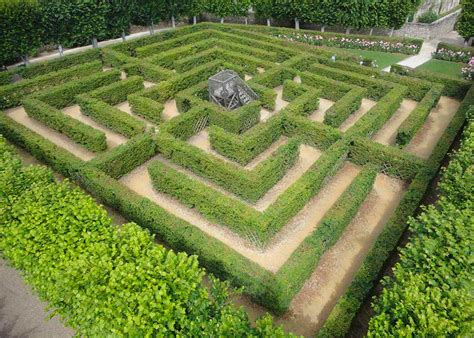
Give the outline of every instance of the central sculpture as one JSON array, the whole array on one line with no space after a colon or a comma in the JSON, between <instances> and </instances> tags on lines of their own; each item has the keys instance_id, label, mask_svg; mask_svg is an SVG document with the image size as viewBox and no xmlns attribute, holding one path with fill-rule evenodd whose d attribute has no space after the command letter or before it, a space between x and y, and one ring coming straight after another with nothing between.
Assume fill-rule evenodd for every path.
<instances>
[{"instance_id":1,"label":"central sculpture","mask_svg":"<svg viewBox=\"0 0 474 338\"><path fill-rule=\"evenodd\" d=\"M224 70L211 77L208 81L209 100L228 110L232 110L247 104L258 99L258 95L241 79L237 73L231 70Z\"/></svg>"}]
</instances>

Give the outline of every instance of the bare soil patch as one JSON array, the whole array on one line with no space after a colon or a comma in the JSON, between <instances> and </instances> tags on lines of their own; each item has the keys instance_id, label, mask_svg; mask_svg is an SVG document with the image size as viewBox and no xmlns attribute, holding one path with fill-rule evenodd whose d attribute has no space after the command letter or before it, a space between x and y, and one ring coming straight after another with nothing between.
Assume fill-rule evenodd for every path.
<instances>
[{"instance_id":1,"label":"bare soil patch","mask_svg":"<svg viewBox=\"0 0 474 338\"><path fill-rule=\"evenodd\" d=\"M310 116L309 114L309 119L310 119L317 122L323 123L325 116L326 111L336 102L322 98L320 98L320 103L318 109L314 111Z\"/></svg>"},{"instance_id":2,"label":"bare soil patch","mask_svg":"<svg viewBox=\"0 0 474 338\"><path fill-rule=\"evenodd\" d=\"M262 211L269 207L278 197L280 195L303 175L314 163L321 156L321 152L317 149L313 147L307 145L301 144L299 151L299 158L295 164L276 185L273 186L255 205L256 209Z\"/></svg>"},{"instance_id":3,"label":"bare soil patch","mask_svg":"<svg viewBox=\"0 0 474 338\"><path fill-rule=\"evenodd\" d=\"M343 122L339 128L340 131L345 132L351 127L362 117L373 107L378 103L374 101L369 99L363 98L362 101L360 108L352 114Z\"/></svg>"},{"instance_id":4,"label":"bare soil patch","mask_svg":"<svg viewBox=\"0 0 474 338\"><path fill-rule=\"evenodd\" d=\"M79 121L105 133L107 141L107 145L109 149L111 149L117 146L126 142L127 138L122 135L115 132L103 126L96 122L92 119L82 114L81 110L79 105L72 105L74 106L67 107L62 110L67 115Z\"/></svg>"},{"instance_id":5,"label":"bare soil patch","mask_svg":"<svg viewBox=\"0 0 474 338\"><path fill-rule=\"evenodd\" d=\"M391 145L395 144L397 132L401 125L416 107L418 103L416 101L408 99L403 99L400 107L394 114L374 136L373 139L374 141L384 145Z\"/></svg>"},{"instance_id":6,"label":"bare soil patch","mask_svg":"<svg viewBox=\"0 0 474 338\"><path fill-rule=\"evenodd\" d=\"M275 272L282 266L307 235L316 228L317 224L358 174L359 169L352 164L346 163L316 196L283 228L266 248L257 247L251 241L244 239L223 226L209 222L195 210L190 209L168 195L155 191L147 171L147 162L119 180L122 183L139 194L150 199L172 214L183 219L197 227L209 235L221 241L244 256L270 271ZM159 155L151 160L159 160L165 162Z\"/></svg>"},{"instance_id":7,"label":"bare soil patch","mask_svg":"<svg viewBox=\"0 0 474 338\"><path fill-rule=\"evenodd\" d=\"M339 240L321 259L316 269L292 302L289 311L284 317L288 330L307 336L312 336L321 326L340 297L350 284L370 249L399 203L406 188L402 181L389 177L380 173L377 177L372 191L361 207L357 215L351 222Z\"/></svg>"},{"instance_id":8,"label":"bare soil patch","mask_svg":"<svg viewBox=\"0 0 474 338\"><path fill-rule=\"evenodd\" d=\"M173 98L173 100L169 100L165 102L164 107L164 111L163 109L162 116L163 120L167 121L179 115L179 112L177 108L176 102Z\"/></svg>"},{"instance_id":9,"label":"bare soil patch","mask_svg":"<svg viewBox=\"0 0 474 338\"><path fill-rule=\"evenodd\" d=\"M42 123L36 120L29 117L23 107L17 107L5 111L9 117L31 130L44 137L50 141L58 146L67 150L82 160L87 161L95 157L94 153L87 150L74 142L66 136L51 129Z\"/></svg>"},{"instance_id":10,"label":"bare soil patch","mask_svg":"<svg viewBox=\"0 0 474 338\"><path fill-rule=\"evenodd\" d=\"M423 159L428 159L442 135L459 108L460 104L458 100L444 96L442 96L437 105L430 113L425 123L408 145L405 150Z\"/></svg>"},{"instance_id":11,"label":"bare soil patch","mask_svg":"<svg viewBox=\"0 0 474 338\"><path fill-rule=\"evenodd\" d=\"M261 109L260 116L260 122L264 122L266 121L272 116L279 112L289 104L287 101L283 100L282 95L283 97L283 86L279 86L273 89L276 92L277 96L275 102L275 108L272 112L264 108Z\"/></svg>"}]
</instances>

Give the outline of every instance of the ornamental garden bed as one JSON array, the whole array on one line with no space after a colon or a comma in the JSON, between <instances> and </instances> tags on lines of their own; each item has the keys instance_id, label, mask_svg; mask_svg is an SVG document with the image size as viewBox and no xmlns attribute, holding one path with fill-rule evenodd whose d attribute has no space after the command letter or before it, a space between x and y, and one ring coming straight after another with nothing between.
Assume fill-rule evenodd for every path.
<instances>
[{"instance_id":1,"label":"ornamental garden bed","mask_svg":"<svg viewBox=\"0 0 474 338\"><path fill-rule=\"evenodd\" d=\"M0 133L81 186L129 219L148 229L171 248L198 255L200 263L209 271L237 286L243 286L247 297L277 315L286 328L300 334L343 335L389 254L395 247L409 216L413 214L450 145L464 121L466 112L474 97L468 82L415 72L407 75L388 73L359 65L352 56L331 61L329 50L288 42L241 26L205 23L106 47L68 63L66 68L57 69L53 60L44 65L36 76L0 87ZM259 95L258 101L228 112L207 100L207 78L224 69L234 70Z\"/></svg>"}]
</instances>

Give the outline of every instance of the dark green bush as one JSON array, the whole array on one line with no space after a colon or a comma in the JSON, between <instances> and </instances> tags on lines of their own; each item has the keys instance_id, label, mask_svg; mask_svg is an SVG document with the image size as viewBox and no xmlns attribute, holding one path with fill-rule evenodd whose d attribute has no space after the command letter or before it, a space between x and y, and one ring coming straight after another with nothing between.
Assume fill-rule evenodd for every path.
<instances>
[{"instance_id":1,"label":"dark green bush","mask_svg":"<svg viewBox=\"0 0 474 338\"><path fill-rule=\"evenodd\" d=\"M28 98L22 101L23 106L29 116L37 120L42 122L49 127L67 136L77 143L83 146L87 149L94 152L103 151L107 149L106 137L104 133L89 126L71 117L41 101L32 98Z\"/></svg>"},{"instance_id":2,"label":"dark green bush","mask_svg":"<svg viewBox=\"0 0 474 338\"><path fill-rule=\"evenodd\" d=\"M122 111L100 100L92 98L86 95L77 95L76 99L81 108L82 113L90 117L97 122L129 138L133 137L145 131L146 127L145 123Z\"/></svg>"}]
</instances>

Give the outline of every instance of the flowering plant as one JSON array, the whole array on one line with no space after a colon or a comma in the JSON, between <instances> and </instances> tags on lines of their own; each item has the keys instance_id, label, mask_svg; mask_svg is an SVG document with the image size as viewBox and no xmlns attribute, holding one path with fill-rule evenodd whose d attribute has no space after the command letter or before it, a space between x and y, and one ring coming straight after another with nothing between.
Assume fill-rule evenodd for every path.
<instances>
[{"instance_id":1,"label":"flowering plant","mask_svg":"<svg viewBox=\"0 0 474 338\"><path fill-rule=\"evenodd\" d=\"M458 51L445 48L441 48L432 54L435 59L446 60L444 61L462 62L467 63L471 58L473 56L471 52L467 51L458 50Z\"/></svg>"},{"instance_id":2,"label":"flowering plant","mask_svg":"<svg viewBox=\"0 0 474 338\"><path fill-rule=\"evenodd\" d=\"M323 45L327 46L354 49L360 49L396 53L410 54L415 54L419 52L420 46L414 43L404 43L400 41L376 40L353 37L334 36L330 37L326 37L319 34L298 33L281 34L281 33L276 34L277 37L291 41L297 41L319 46Z\"/></svg>"},{"instance_id":3,"label":"flowering plant","mask_svg":"<svg viewBox=\"0 0 474 338\"><path fill-rule=\"evenodd\" d=\"M472 57L466 66L461 69L463 77L467 80L471 80L470 81L474 80L474 57Z\"/></svg>"}]
</instances>

